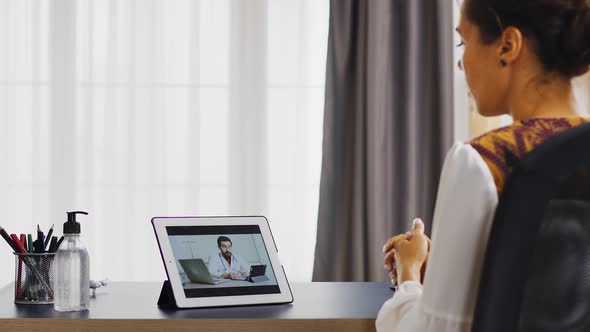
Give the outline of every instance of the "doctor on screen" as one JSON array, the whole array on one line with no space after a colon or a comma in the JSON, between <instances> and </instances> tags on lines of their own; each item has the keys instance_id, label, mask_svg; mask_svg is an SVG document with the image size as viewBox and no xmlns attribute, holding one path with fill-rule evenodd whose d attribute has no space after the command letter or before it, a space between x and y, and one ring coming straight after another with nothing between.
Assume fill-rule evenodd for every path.
<instances>
[{"instance_id":1,"label":"doctor on screen","mask_svg":"<svg viewBox=\"0 0 590 332\"><path fill-rule=\"evenodd\" d=\"M231 239L225 236L220 236L217 240L218 247L221 252L210 256L208 268L212 276L216 278L220 278L238 280L244 280L249 276L250 266L247 262L238 256L232 253L232 243Z\"/></svg>"}]
</instances>

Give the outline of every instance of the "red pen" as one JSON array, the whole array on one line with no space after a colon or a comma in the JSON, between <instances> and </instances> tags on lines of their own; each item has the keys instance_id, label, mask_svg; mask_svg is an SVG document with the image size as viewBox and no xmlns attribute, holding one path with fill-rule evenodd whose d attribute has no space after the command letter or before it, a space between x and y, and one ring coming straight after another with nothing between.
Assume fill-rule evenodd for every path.
<instances>
[{"instance_id":1,"label":"red pen","mask_svg":"<svg viewBox=\"0 0 590 332\"><path fill-rule=\"evenodd\" d=\"M20 253L26 253L26 251L23 245L20 241L16 234L10 234L11 238L13 241L15 245L18 249Z\"/></svg>"},{"instance_id":2,"label":"red pen","mask_svg":"<svg viewBox=\"0 0 590 332\"><path fill-rule=\"evenodd\" d=\"M26 250L27 247L27 242L26 235L24 234L20 234L20 241L23 245Z\"/></svg>"},{"instance_id":3,"label":"red pen","mask_svg":"<svg viewBox=\"0 0 590 332\"><path fill-rule=\"evenodd\" d=\"M17 295L16 293L17 299L21 297L20 293L22 286L22 272L21 274L22 266L22 260L20 256L19 258L18 272L17 283ZM24 248L22 242L20 241L16 234L11 234L10 236L14 243L20 253L23 253L27 251Z\"/></svg>"}]
</instances>

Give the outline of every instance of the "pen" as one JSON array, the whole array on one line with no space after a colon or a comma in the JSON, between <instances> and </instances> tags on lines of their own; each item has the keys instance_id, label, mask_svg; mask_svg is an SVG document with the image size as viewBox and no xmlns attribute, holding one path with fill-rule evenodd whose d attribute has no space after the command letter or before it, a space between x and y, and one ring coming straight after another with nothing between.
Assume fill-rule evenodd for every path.
<instances>
[{"instance_id":1,"label":"pen","mask_svg":"<svg viewBox=\"0 0 590 332\"><path fill-rule=\"evenodd\" d=\"M24 249L22 245L22 244L16 234L11 234L10 237L15 247L16 248L15 253L20 253L27 252L22 250ZM20 297L20 292L22 281L21 271L22 269L22 261L20 258L19 260L18 274L17 281L17 287L18 291L17 292L17 296Z\"/></svg>"},{"instance_id":2,"label":"pen","mask_svg":"<svg viewBox=\"0 0 590 332\"><path fill-rule=\"evenodd\" d=\"M42 253L44 252L43 243L40 239L34 241L34 253Z\"/></svg>"},{"instance_id":3,"label":"pen","mask_svg":"<svg viewBox=\"0 0 590 332\"><path fill-rule=\"evenodd\" d=\"M18 256L18 273L17 280L18 290L17 295L20 299L20 294L21 296L23 290L21 286L22 286L22 258ZM20 241L25 249L25 253L27 250L27 238L25 234L20 234Z\"/></svg>"},{"instance_id":4,"label":"pen","mask_svg":"<svg viewBox=\"0 0 590 332\"><path fill-rule=\"evenodd\" d=\"M27 237L28 239L28 251L29 253L33 253L34 251L32 235L30 234L29 233Z\"/></svg>"},{"instance_id":5,"label":"pen","mask_svg":"<svg viewBox=\"0 0 590 332\"><path fill-rule=\"evenodd\" d=\"M51 238L50 245L48 251L48 252L52 253L56 252L57 248L57 238L58 237L54 236Z\"/></svg>"},{"instance_id":6,"label":"pen","mask_svg":"<svg viewBox=\"0 0 590 332\"><path fill-rule=\"evenodd\" d=\"M39 248L37 252L39 253L43 253L44 249L44 234L41 230L39 225L37 225L37 232L38 238L36 239L40 242L40 246L39 244L38 247Z\"/></svg>"},{"instance_id":7,"label":"pen","mask_svg":"<svg viewBox=\"0 0 590 332\"><path fill-rule=\"evenodd\" d=\"M11 234L10 236L17 249L17 253L26 253L26 251L16 235L17 234Z\"/></svg>"},{"instance_id":8,"label":"pen","mask_svg":"<svg viewBox=\"0 0 590 332\"><path fill-rule=\"evenodd\" d=\"M25 253L27 249L27 239L25 234L20 234L20 235L19 239L25 249Z\"/></svg>"},{"instance_id":9,"label":"pen","mask_svg":"<svg viewBox=\"0 0 590 332\"><path fill-rule=\"evenodd\" d=\"M55 251L57 251L60 245L64 239L63 235L58 241L56 245Z\"/></svg>"},{"instance_id":10,"label":"pen","mask_svg":"<svg viewBox=\"0 0 590 332\"><path fill-rule=\"evenodd\" d=\"M53 232L54 225L52 225L48 233L47 234L44 245L44 248L47 248L49 245L50 244ZM47 249L46 251L48 251Z\"/></svg>"},{"instance_id":11,"label":"pen","mask_svg":"<svg viewBox=\"0 0 590 332\"><path fill-rule=\"evenodd\" d=\"M4 228L0 226L0 234L10 246L12 248L14 252L18 252L18 250L17 248L8 234Z\"/></svg>"}]
</instances>

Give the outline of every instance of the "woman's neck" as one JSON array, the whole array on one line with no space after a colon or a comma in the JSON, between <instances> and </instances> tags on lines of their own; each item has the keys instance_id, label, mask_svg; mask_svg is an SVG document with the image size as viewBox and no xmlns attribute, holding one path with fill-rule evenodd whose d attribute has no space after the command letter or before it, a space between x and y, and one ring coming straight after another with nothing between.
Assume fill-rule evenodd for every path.
<instances>
[{"instance_id":1,"label":"woman's neck","mask_svg":"<svg viewBox=\"0 0 590 332\"><path fill-rule=\"evenodd\" d=\"M509 109L512 116L515 121L536 118L560 118L575 117L580 115L576 111L576 105L571 82L564 79L554 79L535 84L525 84L518 94L514 94L510 101Z\"/></svg>"}]
</instances>

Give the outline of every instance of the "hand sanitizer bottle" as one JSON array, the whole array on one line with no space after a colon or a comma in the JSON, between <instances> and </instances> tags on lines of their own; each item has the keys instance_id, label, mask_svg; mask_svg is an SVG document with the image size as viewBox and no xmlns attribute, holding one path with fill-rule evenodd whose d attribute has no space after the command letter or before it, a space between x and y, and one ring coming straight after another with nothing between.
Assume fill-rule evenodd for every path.
<instances>
[{"instance_id":1,"label":"hand sanitizer bottle","mask_svg":"<svg viewBox=\"0 0 590 332\"><path fill-rule=\"evenodd\" d=\"M81 211L75 211L73 212L67 212L68 220L64 225L63 231L64 239L57 250L54 265L55 273L54 288L54 309L57 311L79 311L89 309L89 299L90 295L89 284L89 258L87 250L80 240L80 225L76 220L76 214L82 214L87 215L88 213Z\"/></svg>"}]
</instances>

